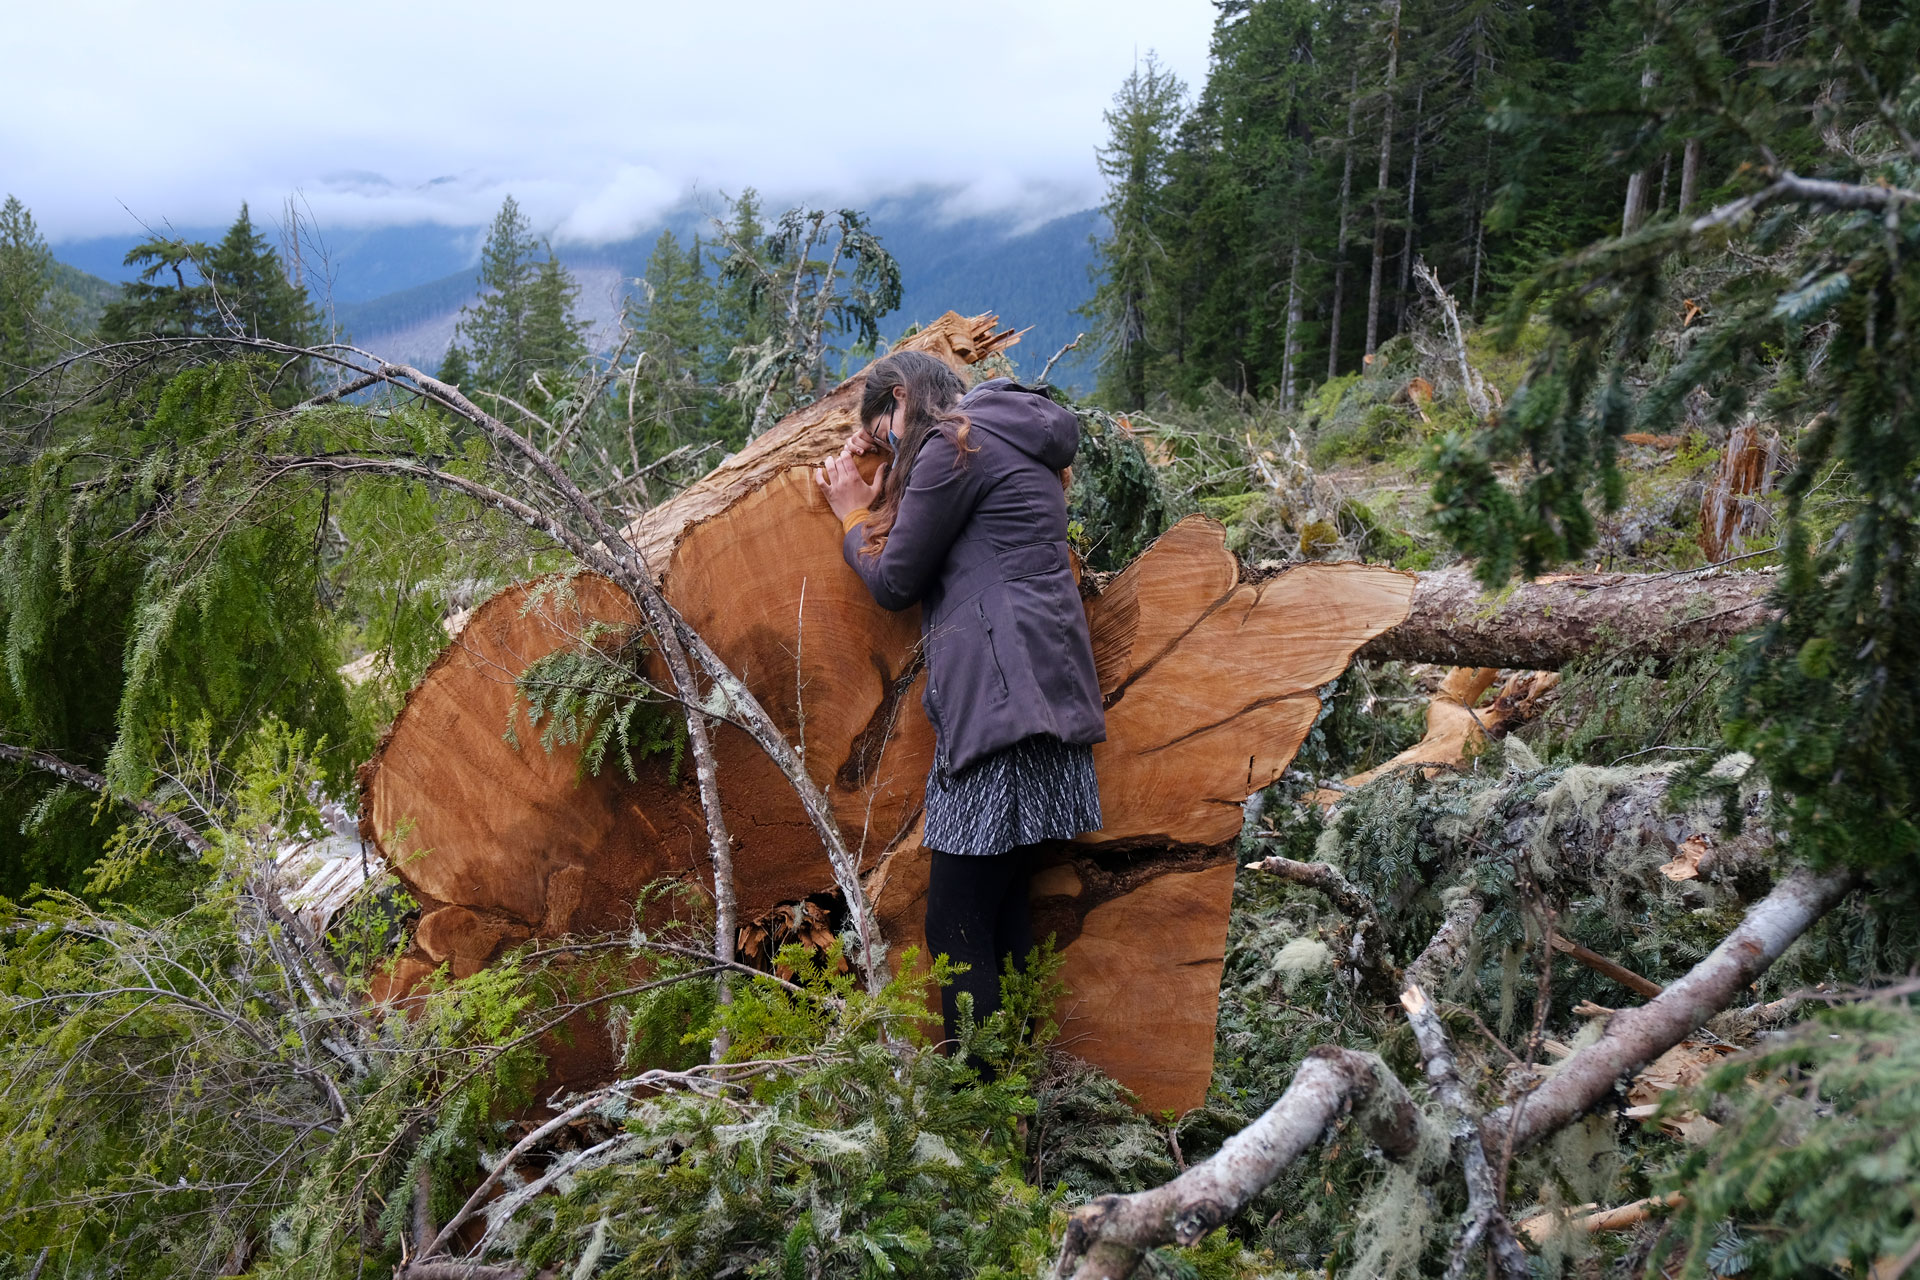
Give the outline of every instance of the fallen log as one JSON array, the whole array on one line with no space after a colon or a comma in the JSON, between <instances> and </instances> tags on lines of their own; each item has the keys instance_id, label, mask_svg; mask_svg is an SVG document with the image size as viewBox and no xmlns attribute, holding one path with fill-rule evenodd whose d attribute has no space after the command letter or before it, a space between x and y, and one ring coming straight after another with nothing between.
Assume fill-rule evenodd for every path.
<instances>
[{"instance_id":1,"label":"fallen log","mask_svg":"<svg viewBox=\"0 0 1920 1280\"><path fill-rule=\"evenodd\" d=\"M1037 937L1053 936L1063 955L1063 1032L1076 1051L1134 1089L1147 1110L1198 1106L1207 1086L1242 801L1280 777L1321 710L1317 690L1339 675L1361 643L1405 618L1413 575L1364 565L1301 565L1267 577L1243 573L1217 523L1198 517L1179 523L1086 602L1110 735L1095 751L1106 821L1103 831L1046 850L1033 890ZM381 994L404 992L440 963L469 974L518 941L626 928L643 887L667 877L714 890L698 796L656 759L583 777L574 748L545 752L516 705L515 679L533 662L604 627L639 624L631 599L606 579L581 573L559 589L521 583L480 606L416 689L362 776L364 827L424 910L410 950L387 976ZM927 860L917 838L921 793L934 743L920 704L917 613L880 610L841 558L839 530L808 472L854 430L859 376L770 431L627 531L670 602L767 709L829 799L895 955L922 939ZM833 871L791 785L746 733L722 720L712 734L732 851L740 921L833 888ZM1012 342L992 318L948 315L901 345L934 352L959 371ZM611 1078L607 1050L586 1039L554 1073L569 1085ZM510 715L518 716L519 750L501 739Z\"/></svg>"},{"instance_id":2,"label":"fallen log","mask_svg":"<svg viewBox=\"0 0 1920 1280\"><path fill-rule=\"evenodd\" d=\"M1485 593L1467 567L1421 572L1407 621L1364 645L1358 656L1374 660L1395 660L1463 667L1558 670L1578 658L1603 649L1664 664L1688 652L1724 642L1765 622L1770 613L1765 599L1774 582L1772 573L1713 570L1662 574L1575 574L1546 576L1499 593Z\"/></svg>"}]
</instances>

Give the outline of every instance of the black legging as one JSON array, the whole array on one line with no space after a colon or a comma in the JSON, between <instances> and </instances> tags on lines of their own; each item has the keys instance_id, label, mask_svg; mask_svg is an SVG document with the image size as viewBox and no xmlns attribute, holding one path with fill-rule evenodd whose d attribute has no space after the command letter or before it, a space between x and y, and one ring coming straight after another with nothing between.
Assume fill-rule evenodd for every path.
<instances>
[{"instance_id":1,"label":"black legging","mask_svg":"<svg viewBox=\"0 0 1920 1280\"><path fill-rule=\"evenodd\" d=\"M1000 974L1007 965L1021 973L1033 944L1028 906L1031 847L1019 847L993 856L955 855L932 850L925 931L930 955L944 954L969 968L942 990L942 1010L946 1039L955 1040L958 1028L956 997L962 990L971 994L976 1024L1000 1008Z\"/></svg>"}]
</instances>

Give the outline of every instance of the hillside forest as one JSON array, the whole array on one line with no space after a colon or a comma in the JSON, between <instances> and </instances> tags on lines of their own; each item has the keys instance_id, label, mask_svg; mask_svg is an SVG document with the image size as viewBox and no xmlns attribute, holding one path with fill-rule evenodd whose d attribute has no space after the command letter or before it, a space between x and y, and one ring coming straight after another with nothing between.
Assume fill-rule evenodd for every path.
<instances>
[{"instance_id":1,"label":"hillside forest","mask_svg":"<svg viewBox=\"0 0 1920 1280\"><path fill-rule=\"evenodd\" d=\"M447 355L430 371L360 347L338 321L302 214L240 209L220 238L146 238L116 286L59 263L22 199L0 209L0 1278L232 1276L454 1280L620 1277L1900 1277L1920 1264L1920 745L1920 5L1910 0L1218 0L1206 80L1189 86L1144 52L1107 107L1103 207L1075 348L1022 341L1020 315L904 314L911 283L866 212L729 197L698 233L662 232L611 333L584 320L578 280L511 197L497 210ZM896 349L926 350L963 375L1048 386L1062 359L1086 361L1070 487L1071 539L1109 712L1098 766L1109 831L1049 850L1032 892L1039 946L953 1046L928 1014L955 965L924 946L918 628L855 592L809 469L850 435L865 367Z\"/></svg>"}]
</instances>

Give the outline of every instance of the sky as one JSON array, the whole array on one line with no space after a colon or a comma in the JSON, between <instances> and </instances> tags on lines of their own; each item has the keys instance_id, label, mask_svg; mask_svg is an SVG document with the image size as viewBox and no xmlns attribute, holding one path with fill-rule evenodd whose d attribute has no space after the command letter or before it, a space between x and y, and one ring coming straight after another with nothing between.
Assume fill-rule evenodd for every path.
<instances>
[{"instance_id":1,"label":"sky","mask_svg":"<svg viewBox=\"0 0 1920 1280\"><path fill-rule=\"evenodd\" d=\"M51 242L139 232L142 225L222 225L246 199L261 216L296 192L321 227L483 223L511 191L544 233L585 245L623 239L680 201L754 185L773 200L854 201L931 184L954 189L953 214L1005 213L1024 223L1093 205L1101 192L1093 155L1105 132L1100 114L1135 61L1151 49L1192 87L1203 81L1214 7L1206 0L983 0L913 5L887 0L802 4L770 0L552 0L537 5L480 0L244 0L68 0L19 6L9 17L8 109L0 114L0 190L20 196Z\"/></svg>"}]
</instances>

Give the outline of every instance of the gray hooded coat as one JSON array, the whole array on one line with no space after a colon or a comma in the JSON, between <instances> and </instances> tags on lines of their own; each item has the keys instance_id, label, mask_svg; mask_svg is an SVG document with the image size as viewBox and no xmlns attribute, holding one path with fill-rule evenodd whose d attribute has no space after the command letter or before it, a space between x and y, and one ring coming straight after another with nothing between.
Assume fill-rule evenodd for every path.
<instances>
[{"instance_id":1,"label":"gray hooded coat","mask_svg":"<svg viewBox=\"0 0 1920 1280\"><path fill-rule=\"evenodd\" d=\"M977 386L959 404L972 426L963 453L951 427L942 427L924 440L888 538L878 555L863 555L864 524L856 524L845 536L842 552L882 606L895 611L920 603L928 678L924 699L945 767L954 773L1027 737L1044 734L1082 745L1105 740L1104 715L1085 614L1070 566L1065 496L1056 473L1071 463L1078 447L1078 419L1041 393L1003 378Z\"/></svg>"}]
</instances>

